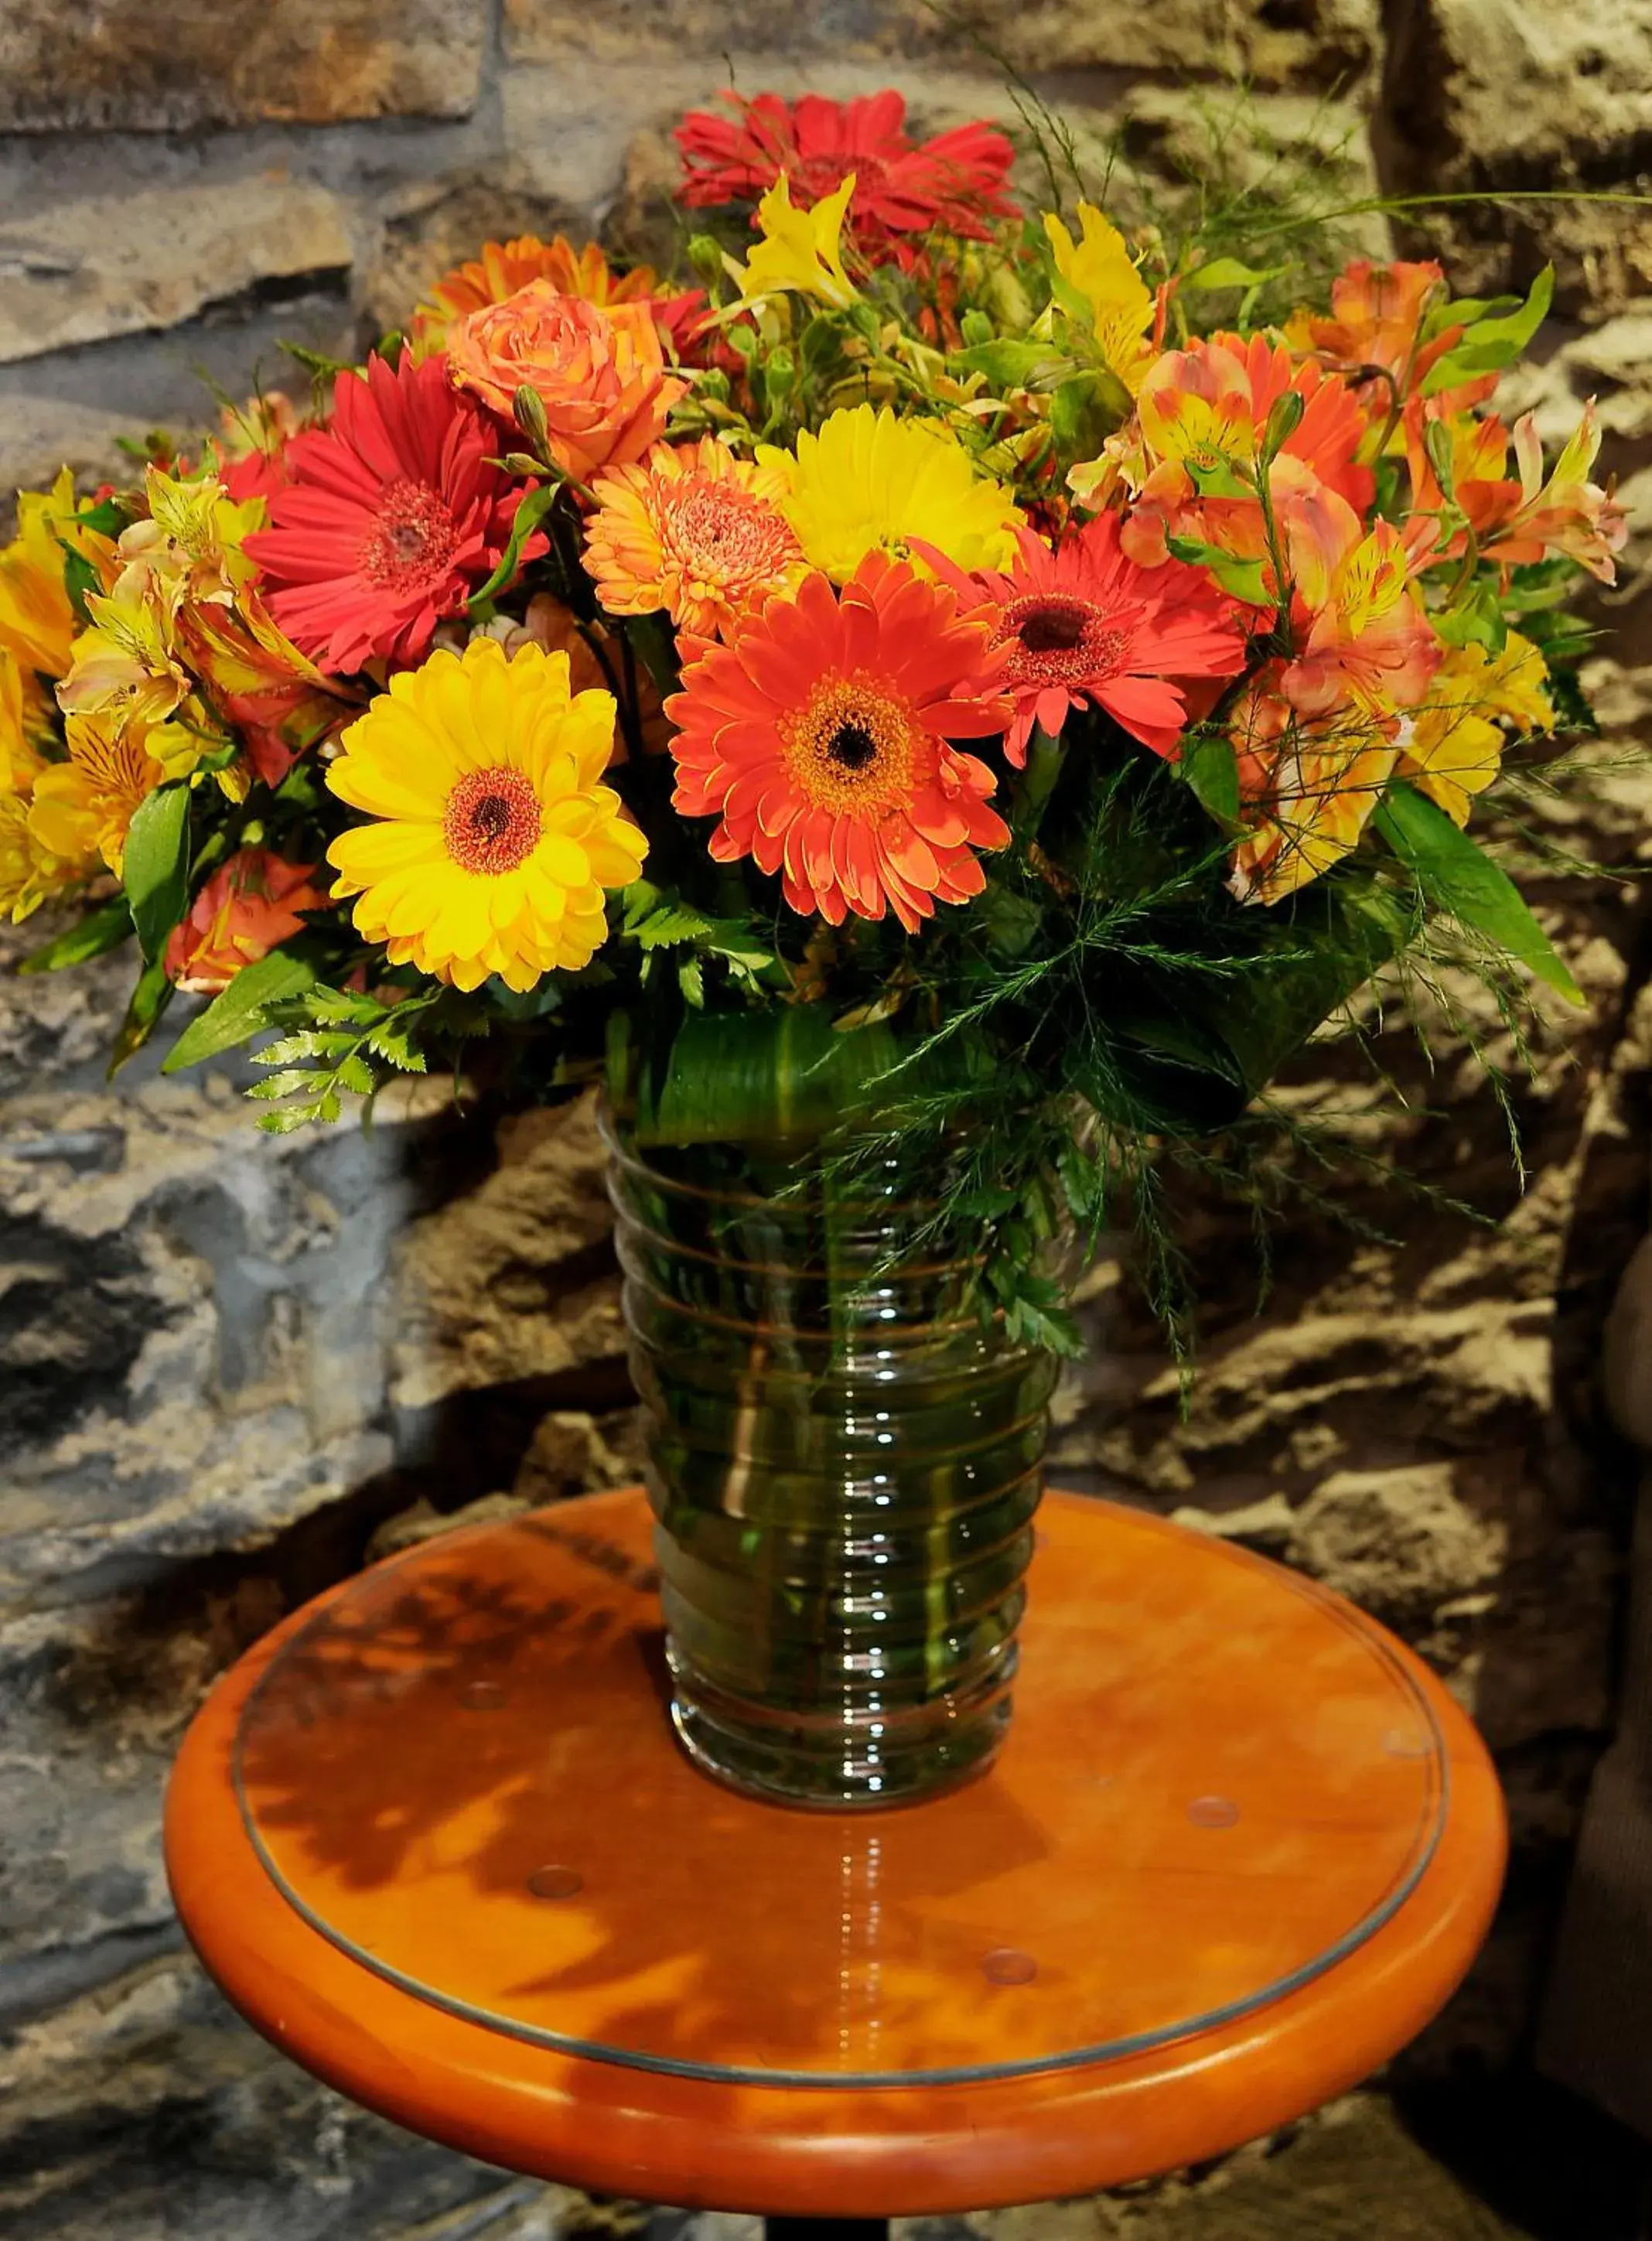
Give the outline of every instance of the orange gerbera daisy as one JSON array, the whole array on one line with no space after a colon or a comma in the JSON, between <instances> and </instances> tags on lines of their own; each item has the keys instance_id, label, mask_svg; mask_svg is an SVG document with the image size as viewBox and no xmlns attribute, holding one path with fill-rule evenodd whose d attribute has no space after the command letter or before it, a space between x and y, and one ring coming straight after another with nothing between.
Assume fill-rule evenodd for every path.
<instances>
[{"instance_id":1,"label":"orange gerbera daisy","mask_svg":"<svg viewBox=\"0 0 1652 2241\"><path fill-rule=\"evenodd\" d=\"M577 297L604 309L620 302L651 303L657 321L680 349L704 300L699 291L662 296L659 278L650 265L639 264L623 275L613 272L600 246L592 242L578 251L560 234L549 243L530 234L505 243L487 242L478 257L450 271L432 285L428 300L419 305L411 322L415 345L421 357L442 346L451 328L472 313L508 299L534 280L546 279L558 293Z\"/></svg>"},{"instance_id":2,"label":"orange gerbera daisy","mask_svg":"<svg viewBox=\"0 0 1652 2241\"><path fill-rule=\"evenodd\" d=\"M592 485L599 507L589 524L583 565L598 583L600 602L611 614L642 614L665 610L677 626L695 638L725 636L741 612L799 582L807 569L799 545L779 507L790 485L784 466L741 461L719 440L708 435L691 445L655 444L644 460L603 472Z\"/></svg>"},{"instance_id":3,"label":"orange gerbera daisy","mask_svg":"<svg viewBox=\"0 0 1652 2241\"><path fill-rule=\"evenodd\" d=\"M956 594L873 550L839 596L823 573L808 574L791 598L772 599L739 625L729 646L710 646L684 672L684 690L665 703L679 733L672 744L679 771L674 805L690 815L719 815L709 851L720 862L750 855L762 872L782 874L784 897L793 908L840 924L848 913L876 920L890 910L913 933L940 901L960 902L981 891L985 877L973 849L1006 846L1009 829L987 802L996 780L987 765L948 742L1001 733L1010 712L1000 689L1005 652L990 648L985 627L959 614Z\"/></svg>"}]
</instances>

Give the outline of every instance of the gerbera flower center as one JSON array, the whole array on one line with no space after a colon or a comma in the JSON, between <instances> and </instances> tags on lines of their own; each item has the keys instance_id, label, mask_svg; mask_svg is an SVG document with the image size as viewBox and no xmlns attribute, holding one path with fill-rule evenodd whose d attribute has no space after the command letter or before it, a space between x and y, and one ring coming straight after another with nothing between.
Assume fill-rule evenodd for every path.
<instances>
[{"instance_id":1,"label":"gerbera flower center","mask_svg":"<svg viewBox=\"0 0 1652 2241\"><path fill-rule=\"evenodd\" d=\"M778 512L751 494L708 479L689 479L662 492L662 527L679 564L692 575L718 582L737 582L772 576L783 569L797 551L795 539Z\"/></svg>"},{"instance_id":2,"label":"gerbera flower center","mask_svg":"<svg viewBox=\"0 0 1652 2241\"><path fill-rule=\"evenodd\" d=\"M814 805L837 811L875 812L910 793L914 724L906 706L856 678L833 677L820 680L804 709L780 727L794 779Z\"/></svg>"},{"instance_id":3,"label":"gerbera flower center","mask_svg":"<svg viewBox=\"0 0 1652 2241\"><path fill-rule=\"evenodd\" d=\"M516 869L530 855L542 836L541 806L530 779L520 771L501 766L466 773L449 793L444 817L444 839L448 853L462 868L478 874L498 875Z\"/></svg>"},{"instance_id":4,"label":"gerbera flower center","mask_svg":"<svg viewBox=\"0 0 1652 2241\"><path fill-rule=\"evenodd\" d=\"M857 198L862 200L882 186L888 169L882 157L859 150L853 155L815 154L786 166L799 191L799 198L812 205L835 192L852 171L857 177Z\"/></svg>"},{"instance_id":5,"label":"gerbera flower center","mask_svg":"<svg viewBox=\"0 0 1652 2241\"><path fill-rule=\"evenodd\" d=\"M833 759L848 769L856 770L865 767L879 753L878 743L870 732L858 722L842 723L826 744L826 752Z\"/></svg>"},{"instance_id":6,"label":"gerbera flower center","mask_svg":"<svg viewBox=\"0 0 1652 2241\"><path fill-rule=\"evenodd\" d=\"M1114 670L1130 645L1131 632L1108 624L1114 621L1099 604L1072 593L1036 592L1012 600L1006 607L997 639L1010 641L1011 653L1007 680L1013 688L1040 684L1079 683L1107 675Z\"/></svg>"},{"instance_id":7,"label":"gerbera flower center","mask_svg":"<svg viewBox=\"0 0 1652 2241\"><path fill-rule=\"evenodd\" d=\"M451 510L440 493L428 485L402 477L386 484L375 507L371 525L360 550L360 572L375 583L399 592L417 590L445 573L458 543L458 531Z\"/></svg>"}]
</instances>

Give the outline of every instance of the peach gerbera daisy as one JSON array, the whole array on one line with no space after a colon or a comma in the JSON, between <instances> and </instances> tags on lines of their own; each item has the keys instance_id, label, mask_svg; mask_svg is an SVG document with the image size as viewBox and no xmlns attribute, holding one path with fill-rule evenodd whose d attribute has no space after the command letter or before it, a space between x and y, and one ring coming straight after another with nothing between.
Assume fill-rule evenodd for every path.
<instances>
[{"instance_id":1,"label":"peach gerbera daisy","mask_svg":"<svg viewBox=\"0 0 1652 2241\"><path fill-rule=\"evenodd\" d=\"M673 806L691 815L719 815L709 853L720 862L750 855L762 872L782 874L784 897L792 908L840 924L848 913L875 920L891 910L909 933L933 914L937 901L960 902L980 892L985 876L973 850L1006 846L1009 829L987 801L996 782L988 766L948 742L1001 733L1009 714L999 686L1005 656L989 648L985 628L959 614L957 595L878 551L867 556L839 597L822 573L810 573L791 598L772 599L738 626L729 646L711 646L684 672L684 689L665 704L679 730L672 745L679 772Z\"/></svg>"},{"instance_id":2,"label":"peach gerbera daisy","mask_svg":"<svg viewBox=\"0 0 1652 2241\"><path fill-rule=\"evenodd\" d=\"M794 534L779 509L790 484L783 466L742 461L713 436L693 444L653 445L644 460L607 471L592 485L599 508L589 525L583 565L598 583L599 601L610 613L638 615L665 610L677 627L697 638L724 636L741 612L799 582L807 567Z\"/></svg>"}]
</instances>

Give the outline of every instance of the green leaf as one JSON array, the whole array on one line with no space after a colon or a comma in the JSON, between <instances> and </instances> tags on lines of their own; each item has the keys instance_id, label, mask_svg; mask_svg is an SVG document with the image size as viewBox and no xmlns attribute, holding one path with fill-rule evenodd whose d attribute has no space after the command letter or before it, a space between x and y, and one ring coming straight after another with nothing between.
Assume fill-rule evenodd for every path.
<instances>
[{"instance_id":1,"label":"green leaf","mask_svg":"<svg viewBox=\"0 0 1652 2241\"><path fill-rule=\"evenodd\" d=\"M501 559L490 577L469 598L468 611L472 616L512 583L518 570L522 551L541 520L557 502L561 485L552 484L528 492L520 501L513 518L510 538Z\"/></svg>"},{"instance_id":2,"label":"green leaf","mask_svg":"<svg viewBox=\"0 0 1652 2241\"><path fill-rule=\"evenodd\" d=\"M1273 603L1267 589L1261 559L1242 560L1217 548L1196 540L1171 537L1167 541L1172 557L1207 568L1223 587L1248 604L1265 606Z\"/></svg>"},{"instance_id":3,"label":"green leaf","mask_svg":"<svg viewBox=\"0 0 1652 2241\"><path fill-rule=\"evenodd\" d=\"M313 376L326 380L359 372L356 367L291 341L282 341L278 347Z\"/></svg>"},{"instance_id":4,"label":"green leaf","mask_svg":"<svg viewBox=\"0 0 1652 2241\"><path fill-rule=\"evenodd\" d=\"M1089 459L1096 456L1109 436L1128 418L1134 406L1127 391L1116 374L1106 368L1089 368L1059 384L1051 399L1050 423L1053 439L1063 456Z\"/></svg>"},{"instance_id":5,"label":"green leaf","mask_svg":"<svg viewBox=\"0 0 1652 2241\"><path fill-rule=\"evenodd\" d=\"M358 1052L343 1059L333 1073L332 1080L335 1088L364 1097L371 1096L378 1086L378 1080L367 1060Z\"/></svg>"},{"instance_id":6,"label":"green leaf","mask_svg":"<svg viewBox=\"0 0 1652 2241\"><path fill-rule=\"evenodd\" d=\"M637 927L626 928L645 950L699 941L709 930L709 921L693 907L677 900L656 909Z\"/></svg>"},{"instance_id":7,"label":"green leaf","mask_svg":"<svg viewBox=\"0 0 1652 2241\"><path fill-rule=\"evenodd\" d=\"M354 1030L344 1028L305 1029L283 1036L257 1054L258 1064L272 1067L285 1067L313 1060L338 1058L348 1054L355 1047L358 1038Z\"/></svg>"},{"instance_id":8,"label":"green leaf","mask_svg":"<svg viewBox=\"0 0 1652 2241\"><path fill-rule=\"evenodd\" d=\"M633 649L662 695L675 692L681 679L674 630L663 612L626 618L621 627Z\"/></svg>"},{"instance_id":9,"label":"green leaf","mask_svg":"<svg viewBox=\"0 0 1652 2241\"><path fill-rule=\"evenodd\" d=\"M1486 937L1569 1001L1581 1007L1587 1000L1508 875L1432 801L1403 781L1395 781L1374 813L1374 821L1386 840L1414 873L1425 894L1436 906Z\"/></svg>"},{"instance_id":10,"label":"green leaf","mask_svg":"<svg viewBox=\"0 0 1652 2241\"><path fill-rule=\"evenodd\" d=\"M1047 340L1031 340L1005 338L971 345L953 354L954 362L966 371L983 374L995 391L1044 386L1074 369L1074 359Z\"/></svg>"},{"instance_id":11,"label":"green leaf","mask_svg":"<svg viewBox=\"0 0 1652 2241\"><path fill-rule=\"evenodd\" d=\"M124 894L96 908L22 961L17 970L25 974L53 971L84 962L105 953L132 935L134 930L130 910Z\"/></svg>"},{"instance_id":12,"label":"green leaf","mask_svg":"<svg viewBox=\"0 0 1652 2241\"><path fill-rule=\"evenodd\" d=\"M634 1069L618 1040L611 1047L610 1090L618 1107L634 1110L639 1144L679 1145L723 1141L772 1143L814 1138L875 1102L911 1096L974 1076L974 1047L960 1035L926 1060L903 1066L908 1049L888 1021L839 1033L824 1005L802 1004L734 1013L690 1010L668 1049L638 1052Z\"/></svg>"},{"instance_id":13,"label":"green leaf","mask_svg":"<svg viewBox=\"0 0 1652 2241\"><path fill-rule=\"evenodd\" d=\"M427 1062L424 1054L412 1041L408 1026L396 1024L392 1016L382 1026L372 1030L367 1037L366 1049L404 1073L422 1074L427 1072Z\"/></svg>"},{"instance_id":14,"label":"green leaf","mask_svg":"<svg viewBox=\"0 0 1652 2241\"><path fill-rule=\"evenodd\" d=\"M272 1134L289 1134L322 1117L320 1106L305 1103L284 1107L260 1116L257 1124L261 1130Z\"/></svg>"},{"instance_id":15,"label":"green leaf","mask_svg":"<svg viewBox=\"0 0 1652 2241\"><path fill-rule=\"evenodd\" d=\"M300 959L278 949L244 968L181 1033L163 1065L162 1073L171 1074L244 1043L270 1024L269 1007L308 989L317 978L313 968Z\"/></svg>"},{"instance_id":16,"label":"green leaf","mask_svg":"<svg viewBox=\"0 0 1652 2241\"><path fill-rule=\"evenodd\" d=\"M175 781L146 796L133 816L125 843L123 880L144 958L152 961L161 954L169 934L183 918L188 905L190 792L186 782Z\"/></svg>"},{"instance_id":17,"label":"green leaf","mask_svg":"<svg viewBox=\"0 0 1652 2241\"><path fill-rule=\"evenodd\" d=\"M82 627L87 626L91 619L87 603L88 594L100 594L104 587L100 572L82 552L63 545L64 587L76 619Z\"/></svg>"},{"instance_id":18,"label":"green leaf","mask_svg":"<svg viewBox=\"0 0 1652 2241\"><path fill-rule=\"evenodd\" d=\"M325 1074L309 1067L291 1067L279 1070L259 1080L250 1086L245 1094L254 1100L271 1101L317 1090L328 1078Z\"/></svg>"},{"instance_id":19,"label":"green leaf","mask_svg":"<svg viewBox=\"0 0 1652 2241\"><path fill-rule=\"evenodd\" d=\"M1187 471L1200 496L1223 498L1255 498L1257 483L1239 472L1233 462L1220 453L1207 460L1187 462Z\"/></svg>"},{"instance_id":20,"label":"green leaf","mask_svg":"<svg viewBox=\"0 0 1652 2241\"><path fill-rule=\"evenodd\" d=\"M1206 263L1182 275L1179 284L1183 291L1194 291L1260 285L1283 274L1288 268L1285 264L1266 268L1252 267L1232 257L1221 257Z\"/></svg>"},{"instance_id":21,"label":"green leaf","mask_svg":"<svg viewBox=\"0 0 1652 2241\"><path fill-rule=\"evenodd\" d=\"M159 960L147 965L137 983L121 1027L115 1040L108 1072L110 1078L147 1042L172 995L174 987Z\"/></svg>"},{"instance_id":22,"label":"green leaf","mask_svg":"<svg viewBox=\"0 0 1652 2241\"><path fill-rule=\"evenodd\" d=\"M1555 277L1554 265L1548 264L1539 273L1522 306L1506 316L1481 316L1471 323L1461 341L1430 369L1421 387L1423 396L1431 396L1480 375L1505 368L1521 356L1548 315L1554 292ZM1460 314L1465 306L1452 307Z\"/></svg>"},{"instance_id":23,"label":"green leaf","mask_svg":"<svg viewBox=\"0 0 1652 2241\"><path fill-rule=\"evenodd\" d=\"M1178 768L1197 799L1213 818L1224 827L1235 827L1240 822L1241 795L1236 759L1232 742L1225 737L1204 736L1187 741Z\"/></svg>"},{"instance_id":24,"label":"green leaf","mask_svg":"<svg viewBox=\"0 0 1652 2241\"><path fill-rule=\"evenodd\" d=\"M117 539L134 517L111 495L96 505L80 506L76 514L77 528Z\"/></svg>"}]
</instances>

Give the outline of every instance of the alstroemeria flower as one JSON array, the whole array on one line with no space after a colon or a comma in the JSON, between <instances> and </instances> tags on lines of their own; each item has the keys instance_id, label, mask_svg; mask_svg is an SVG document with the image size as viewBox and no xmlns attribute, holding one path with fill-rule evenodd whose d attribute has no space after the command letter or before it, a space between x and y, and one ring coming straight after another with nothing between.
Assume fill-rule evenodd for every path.
<instances>
[{"instance_id":1,"label":"alstroemeria flower","mask_svg":"<svg viewBox=\"0 0 1652 2241\"><path fill-rule=\"evenodd\" d=\"M1505 743L1504 721L1526 734L1546 733L1555 726L1555 711L1545 688L1548 675L1540 649L1516 632L1509 631L1503 649L1495 654L1478 642L1448 648L1435 672L1425 701L1411 712L1400 729L1401 773L1432 798L1461 826L1466 822L1474 798L1492 782L1500 771Z\"/></svg>"},{"instance_id":2,"label":"alstroemeria flower","mask_svg":"<svg viewBox=\"0 0 1652 2241\"><path fill-rule=\"evenodd\" d=\"M780 292L796 292L841 311L858 301L859 296L844 265L842 245L843 220L856 183L852 173L833 194L801 209L793 204L784 173L761 199L755 219L762 235L743 265L730 258L729 268L740 283L740 303L748 304Z\"/></svg>"},{"instance_id":3,"label":"alstroemeria flower","mask_svg":"<svg viewBox=\"0 0 1652 2241\"><path fill-rule=\"evenodd\" d=\"M1077 207L1082 236L1077 244L1060 217L1047 213L1044 223L1058 273L1090 306L1093 337L1105 363L1133 396L1140 391L1154 356L1155 298L1138 272L1121 234L1096 207L1081 201Z\"/></svg>"},{"instance_id":4,"label":"alstroemeria flower","mask_svg":"<svg viewBox=\"0 0 1652 2241\"><path fill-rule=\"evenodd\" d=\"M1317 717L1305 717L1284 697L1277 664L1253 681L1233 713L1228 730L1237 762L1244 833L1234 849L1230 886L1241 902L1273 904L1313 880L1353 849L1396 766L1398 719L1383 720L1349 705Z\"/></svg>"},{"instance_id":5,"label":"alstroemeria flower","mask_svg":"<svg viewBox=\"0 0 1652 2241\"><path fill-rule=\"evenodd\" d=\"M1318 719L1348 701L1372 713L1387 714L1421 700L1440 659L1441 647L1410 586L1407 550L1399 531L1390 523L1380 520L1368 534L1352 511L1338 504L1327 511L1327 527L1321 535L1296 534L1289 543L1294 579L1292 612L1297 648L1282 677L1282 692L1299 713Z\"/></svg>"},{"instance_id":6,"label":"alstroemeria flower","mask_svg":"<svg viewBox=\"0 0 1652 2241\"><path fill-rule=\"evenodd\" d=\"M1270 418L1280 399L1293 391L1303 399L1300 418L1276 451L1269 469L1269 489L1277 513L1324 489L1362 517L1369 510L1374 488L1372 472L1357 459L1368 422L1357 399L1339 377L1327 375L1314 363L1294 365L1288 350L1261 337L1215 336L1158 358L1147 372L1138 399L1139 453L1118 453L1135 499L1126 524L1124 545L1132 559L1150 566L1169 557L1171 539L1181 539L1246 559L1267 554L1266 527L1254 482ZM1259 604L1274 593L1265 570L1254 592Z\"/></svg>"}]
</instances>

